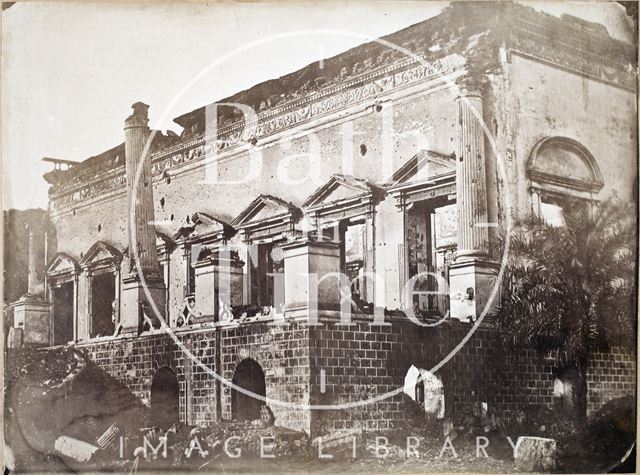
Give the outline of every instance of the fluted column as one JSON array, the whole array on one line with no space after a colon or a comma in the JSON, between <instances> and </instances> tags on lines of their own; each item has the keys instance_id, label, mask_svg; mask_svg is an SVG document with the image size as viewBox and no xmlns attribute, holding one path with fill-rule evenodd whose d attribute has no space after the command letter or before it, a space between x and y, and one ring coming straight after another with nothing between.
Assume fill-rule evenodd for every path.
<instances>
[{"instance_id":1,"label":"fluted column","mask_svg":"<svg viewBox=\"0 0 640 475\"><path fill-rule=\"evenodd\" d=\"M497 264L490 259L489 252L486 167L485 158L485 132L483 128L483 111L482 96L475 91L463 90L455 102L458 120L458 143L457 158L456 197L458 216L458 229L456 257L449 270L450 309L452 318L468 321L474 321L482 315L492 311L498 300L492 297L497 281Z\"/></svg>"},{"instance_id":2,"label":"fluted column","mask_svg":"<svg viewBox=\"0 0 640 475\"><path fill-rule=\"evenodd\" d=\"M128 205L127 221L129 242L129 265L122 279L120 310L121 334L139 333L145 326L145 316L152 320L154 328L160 326L159 318L166 318L166 290L156 249L152 172L150 151L145 149L150 136L150 130L148 126L148 105L138 102L133 105L133 114L126 119L124 126Z\"/></svg>"},{"instance_id":3,"label":"fluted column","mask_svg":"<svg viewBox=\"0 0 640 475\"><path fill-rule=\"evenodd\" d=\"M144 157L143 154L150 135L150 130L148 126L148 105L138 102L133 105L133 114L125 120L125 149L128 199L130 206L128 221L130 269L154 276L160 276L160 269L155 242L154 219L154 210L151 163L149 149ZM137 249L139 262L136 267L134 249ZM139 172L139 178L136 184L136 176Z\"/></svg>"},{"instance_id":4,"label":"fluted column","mask_svg":"<svg viewBox=\"0 0 640 475\"><path fill-rule=\"evenodd\" d=\"M480 121L483 115L482 98L480 94L464 91L456 100L459 128L457 160L457 179L456 183L458 218L458 246L457 255L459 259L469 256L488 256L487 199L484 142L484 132Z\"/></svg>"}]
</instances>

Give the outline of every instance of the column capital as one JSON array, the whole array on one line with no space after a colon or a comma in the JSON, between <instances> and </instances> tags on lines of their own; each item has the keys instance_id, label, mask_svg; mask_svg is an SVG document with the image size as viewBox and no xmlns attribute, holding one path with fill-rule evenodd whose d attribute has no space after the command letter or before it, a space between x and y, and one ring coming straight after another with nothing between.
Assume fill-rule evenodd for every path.
<instances>
[{"instance_id":1,"label":"column capital","mask_svg":"<svg viewBox=\"0 0 640 475\"><path fill-rule=\"evenodd\" d=\"M459 92L455 99L455 101L465 100L471 98L475 98L482 99L483 95L482 91L477 88L468 87L464 86L459 88Z\"/></svg>"},{"instance_id":2,"label":"column capital","mask_svg":"<svg viewBox=\"0 0 640 475\"><path fill-rule=\"evenodd\" d=\"M483 97L487 85L486 76L470 73L469 72L455 81L459 91L459 93L455 100L467 97Z\"/></svg>"},{"instance_id":3,"label":"column capital","mask_svg":"<svg viewBox=\"0 0 640 475\"><path fill-rule=\"evenodd\" d=\"M124 127L126 131L126 129L136 127L147 127L148 123L148 112L149 106L141 102L137 102L132 105L133 112L125 121Z\"/></svg>"}]
</instances>

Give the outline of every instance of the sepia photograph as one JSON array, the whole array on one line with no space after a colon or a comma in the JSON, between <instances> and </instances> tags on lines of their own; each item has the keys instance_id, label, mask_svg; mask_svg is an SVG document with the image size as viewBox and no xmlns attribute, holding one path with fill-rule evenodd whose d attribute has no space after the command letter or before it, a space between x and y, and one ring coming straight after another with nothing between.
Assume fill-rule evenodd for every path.
<instances>
[{"instance_id":1,"label":"sepia photograph","mask_svg":"<svg viewBox=\"0 0 640 475\"><path fill-rule=\"evenodd\" d=\"M638 1L257 1L244 2L2 2L1 157L2 180L4 473L394 473L635 473L637 421L638 173Z\"/></svg>"}]
</instances>

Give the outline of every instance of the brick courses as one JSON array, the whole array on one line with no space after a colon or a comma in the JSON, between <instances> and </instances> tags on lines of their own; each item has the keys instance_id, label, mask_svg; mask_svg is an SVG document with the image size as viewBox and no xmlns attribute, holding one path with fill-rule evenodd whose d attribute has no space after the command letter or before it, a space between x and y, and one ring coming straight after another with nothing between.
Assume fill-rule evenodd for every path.
<instances>
[{"instance_id":1,"label":"brick courses","mask_svg":"<svg viewBox=\"0 0 640 475\"><path fill-rule=\"evenodd\" d=\"M177 332L176 337L204 365L212 369L219 363L224 378L231 382L236 366L246 358L253 358L264 370L267 398L287 404L270 403L277 425L305 432L313 437L336 430L354 428L383 431L407 425L402 394L345 410L309 410L307 405L332 405L366 400L400 388L410 364L429 369L440 362L467 334L471 325L455 322L429 328L421 328L408 321L394 320L390 326L373 326L364 321L355 321L348 328L327 322L315 327L296 322L278 326L263 322L252 322L239 325ZM555 359L532 350L510 351L502 347L495 329L481 325L473 335L437 373L443 380L447 417L459 418L476 402L486 402L501 418L512 419L516 413L529 407L554 407L553 391ZM76 345L113 377L123 381L144 403L149 404L152 378L158 368L168 366L176 373L180 389L180 421L202 426L231 418L231 388L220 383L199 364L188 357L168 334L156 333L135 338L100 341ZM635 393L635 356L619 348L596 353L587 373L589 414L611 399ZM321 371L324 371L325 391L321 392Z\"/></svg>"}]
</instances>

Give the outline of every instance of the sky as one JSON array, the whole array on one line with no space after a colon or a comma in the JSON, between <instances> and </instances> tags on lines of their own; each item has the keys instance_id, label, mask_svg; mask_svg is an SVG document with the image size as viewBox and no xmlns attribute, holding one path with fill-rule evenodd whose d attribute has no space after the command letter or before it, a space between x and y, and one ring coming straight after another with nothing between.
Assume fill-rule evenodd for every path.
<instances>
[{"instance_id":1,"label":"sky","mask_svg":"<svg viewBox=\"0 0 640 475\"><path fill-rule=\"evenodd\" d=\"M362 2L185 4L65 3L16 3L2 14L2 185L3 209L47 208L47 184L42 177L53 165L40 161L44 156L79 161L100 153L123 142L123 122L134 102L141 101L150 105L150 126L155 129L181 131L172 118L267 80L281 76L311 63L437 15L447 3L422 1ZM616 5L563 2L530 4L555 15L567 12L591 21L600 19L614 36L626 40L630 33Z\"/></svg>"}]
</instances>

